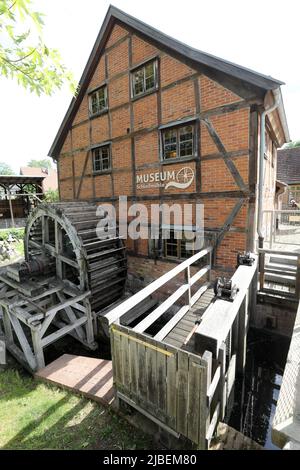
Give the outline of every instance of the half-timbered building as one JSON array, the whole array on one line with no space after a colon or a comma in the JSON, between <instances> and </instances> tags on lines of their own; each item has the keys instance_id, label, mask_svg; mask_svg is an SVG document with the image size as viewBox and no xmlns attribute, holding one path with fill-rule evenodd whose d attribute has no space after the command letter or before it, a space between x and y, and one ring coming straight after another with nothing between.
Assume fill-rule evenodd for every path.
<instances>
[{"instance_id":1,"label":"half-timbered building","mask_svg":"<svg viewBox=\"0 0 300 470\"><path fill-rule=\"evenodd\" d=\"M48 154L58 161L60 197L62 201L87 200L102 204L106 202L119 204L119 196L126 195L129 203L142 202L149 208L151 204L204 203L204 225L206 242L216 245L215 268L226 272L235 268L237 252L254 249L257 226L260 144L264 132L264 151L263 208L273 208L276 188L276 149L290 139L280 89L282 82L187 46L114 7L110 6L80 81L77 95L72 101ZM170 269L170 263L191 255L192 250L187 250L181 240L176 238L176 232L184 227L166 226L162 222L161 231L168 230L168 238L154 241L150 239L127 240L130 274L145 284ZM167 184L176 180L180 185Z\"/></svg>"}]
</instances>

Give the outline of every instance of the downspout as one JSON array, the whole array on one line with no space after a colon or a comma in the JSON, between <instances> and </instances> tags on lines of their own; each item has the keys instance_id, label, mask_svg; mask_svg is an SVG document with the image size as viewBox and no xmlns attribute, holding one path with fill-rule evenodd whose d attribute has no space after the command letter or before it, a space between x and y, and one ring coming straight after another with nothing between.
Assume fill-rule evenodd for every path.
<instances>
[{"instance_id":1,"label":"downspout","mask_svg":"<svg viewBox=\"0 0 300 470\"><path fill-rule=\"evenodd\" d=\"M279 104L280 100L280 96L279 87L278 89L273 90L274 104L268 107L261 113L260 118L260 141L259 164L259 172L258 195L258 212L257 229L259 245L259 248L263 248L263 244L264 238L262 231L262 226L263 204L263 194L264 172L264 162L265 140L265 120L266 116L277 108Z\"/></svg>"}]
</instances>

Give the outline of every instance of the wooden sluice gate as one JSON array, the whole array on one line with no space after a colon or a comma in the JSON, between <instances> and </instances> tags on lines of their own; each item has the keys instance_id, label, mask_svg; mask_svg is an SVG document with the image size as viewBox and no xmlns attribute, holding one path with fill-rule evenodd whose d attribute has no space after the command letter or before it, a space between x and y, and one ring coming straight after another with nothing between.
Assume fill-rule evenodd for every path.
<instances>
[{"instance_id":1,"label":"wooden sluice gate","mask_svg":"<svg viewBox=\"0 0 300 470\"><path fill-rule=\"evenodd\" d=\"M207 248L188 259L113 309L103 314L101 320L110 331L114 384L117 399L121 407L125 404L137 410L158 425L159 428L178 438L184 438L200 449L208 448L219 422L223 420L231 402L236 374L243 373L246 356L246 341L251 311L255 306L257 282L257 257L253 255L252 264L239 266L231 280L231 284L235 289L235 296L224 298L215 296L210 278L211 268L210 262L203 267L199 267L199 261L211 255L212 248ZM186 271L186 282L150 313L136 321L132 327L124 325L122 319L127 317L129 312L148 299L169 281ZM168 316L168 312L181 298L182 302L176 313ZM196 272L191 276L191 268L196 268ZM197 285L196 291L191 290Z\"/></svg>"}]
</instances>

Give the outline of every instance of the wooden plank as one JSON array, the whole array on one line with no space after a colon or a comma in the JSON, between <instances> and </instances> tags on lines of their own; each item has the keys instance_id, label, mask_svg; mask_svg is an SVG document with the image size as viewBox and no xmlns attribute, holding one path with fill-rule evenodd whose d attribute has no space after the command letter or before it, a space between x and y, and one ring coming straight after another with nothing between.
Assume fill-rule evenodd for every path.
<instances>
[{"instance_id":1,"label":"wooden plank","mask_svg":"<svg viewBox=\"0 0 300 470\"><path fill-rule=\"evenodd\" d=\"M160 427L178 439L180 436L180 434L176 432L171 428L151 414L149 412L132 400L130 400L127 396L123 394L118 391L116 395L138 411L149 419L154 422Z\"/></svg>"},{"instance_id":2,"label":"wooden plank","mask_svg":"<svg viewBox=\"0 0 300 470\"><path fill-rule=\"evenodd\" d=\"M247 343L247 303L245 298L240 307L238 317L238 337L237 360L237 371L242 374L244 373L246 361Z\"/></svg>"},{"instance_id":3,"label":"wooden plank","mask_svg":"<svg viewBox=\"0 0 300 470\"><path fill-rule=\"evenodd\" d=\"M31 349L23 330L17 317L16 317L11 313L8 314L8 315L14 331L18 339L24 355L27 362L31 370L36 370L37 364L36 359Z\"/></svg>"},{"instance_id":4,"label":"wooden plank","mask_svg":"<svg viewBox=\"0 0 300 470\"><path fill-rule=\"evenodd\" d=\"M203 277L210 269L210 265L206 265L190 278L190 283L191 287L193 285Z\"/></svg>"},{"instance_id":5,"label":"wooden plank","mask_svg":"<svg viewBox=\"0 0 300 470\"><path fill-rule=\"evenodd\" d=\"M180 323L181 323L181 320L189 310L189 306L185 305L169 320L159 332L155 335L154 339L158 341L163 341L164 338Z\"/></svg>"},{"instance_id":6,"label":"wooden plank","mask_svg":"<svg viewBox=\"0 0 300 470\"><path fill-rule=\"evenodd\" d=\"M146 348L143 344L137 343L137 350L138 372L138 394L141 406L145 408L146 411L152 412L152 409L149 410L147 403L147 375L146 370L147 366L146 359Z\"/></svg>"},{"instance_id":7,"label":"wooden plank","mask_svg":"<svg viewBox=\"0 0 300 470\"><path fill-rule=\"evenodd\" d=\"M45 367L45 362L43 350L41 335L39 330L33 330L31 329L32 342L35 356L36 358L37 370L41 369Z\"/></svg>"},{"instance_id":8,"label":"wooden plank","mask_svg":"<svg viewBox=\"0 0 300 470\"><path fill-rule=\"evenodd\" d=\"M221 375L221 369L219 365L216 370L213 378L209 387L207 391L208 405L210 407L212 401L220 379Z\"/></svg>"},{"instance_id":9,"label":"wooden plank","mask_svg":"<svg viewBox=\"0 0 300 470\"><path fill-rule=\"evenodd\" d=\"M187 389L189 369L188 368L189 364L188 353L187 353L179 349L178 354L178 360L177 383L177 418L176 429L181 435L187 436L188 426L188 387Z\"/></svg>"},{"instance_id":10,"label":"wooden plank","mask_svg":"<svg viewBox=\"0 0 300 470\"><path fill-rule=\"evenodd\" d=\"M71 324L74 324L77 320L77 318L74 312L71 307L72 306L66 306L64 309L65 312ZM78 336L81 340L84 339L85 336L84 331L82 327L77 327L79 328L75 328L75 330ZM62 303L64 303L68 300L65 295L61 292L57 292L57 295L59 299ZM72 301L74 300L73 298Z\"/></svg>"},{"instance_id":11,"label":"wooden plank","mask_svg":"<svg viewBox=\"0 0 300 470\"><path fill-rule=\"evenodd\" d=\"M219 395L220 407L219 413L221 421L223 418L224 420L227 403L226 383L225 379L226 365L226 346L223 342L219 350L219 355L218 359L220 366L220 374L218 391Z\"/></svg>"},{"instance_id":12,"label":"wooden plank","mask_svg":"<svg viewBox=\"0 0 300 470\"><path fill-rule=\"evenodd\" d=\"M174 355L167 358L166 384L166 405L167 425L176 430L177 401L178 397L177 396L176 386L177 382L177 355L178 354Z\"/></svg>"},{"instance_id":13,"label":"wooden plank","mask_svg":"<svg viewBox=\"0 0 300 470\"><path fill-rule=\"evenodd\" d=\"M232 392L233 392L233 388L235 383L236 371L236 354L234 354L231 358L230 363L229 363L226 375L226 401L228 404L228 401Z\"/></svg>"},{"instance_id":14,"label":"wooden plank","mask_svg":"<svg viewBox=\"0 0 300 470\"><path fill-rule=\"evenodd\" d=\"M112 343L113 350L113 354L114 362L113 360L114 376L114 383L117 389L118 388L123 385L123 374L122 376L123 366L121 348L121 346L120 335L118 334L117 325L114 326L115 330L111 328L110 333L110 337L113 337L113 345Z\"/></svg>"},{"instance_id":15,"label":"wooden plank","mask_svg":"<svg viewBox=\"0 0 300 470\"><path fill-rule=\"evenodd\" d=\"M164 416L166 415L167 403L167 386L166 382L167 376L167 361L168 359L166 355L161 353L162 352L157 352L156 358L157 374L157 378L158 408L163 412ZM161 344L162 349L166 350L167 349L165 345Z\"/></svg>"},{"instance_id":16,"label":"wooden plank","mask_svg":"<svg viewBox=\"0 0 300 470\"><path fill-rule=\"evenodd\" d=\"M216 407L209 427L207 433L206 438L208 442L212 439L213 435L217 425L220 415L220 403L218 403Z\"/></svg>"},{"instance_id":17,"label":"wooden plank","mask_svg":"<svg viewBox=\"0 0 300 470\"><path fill-rule=\"evenodd\" d=\"M131 338L137 335L132 331L131 332L131 337L129 341L129 357L130 371L131 381L130 388L131 394L134 398L138 396L138 353L137 344L134 340L133 342Z\"/></svg>"},{"instance_id":18,"label":"wooden plank","mask_svg":"<svg viewBox=\"0 0 300 470\"><path fill-rule=\"evenodd\" d=\"M152 411L156 411L158 404L158 398L159 392L158 388L159 384L157 371L158 373L157 355L161 354L160 353L150 348L146 348L146 360L147 382L147 392L148 394L147 399L152 408Z\"/></svg>"},{"instance_id":19,"label":"wooden plank","mask_svg":"<svg viewBox=\"0 0 300 470\"><path fill-rule=\"evenodd\" d=\"M126 393L130 394L131 384L130 368L129 351L129 340L128 336L121 336L120 339L120 349L122 357L123 381L123 385L125 393Z\"/></svg>"}]
</instances>

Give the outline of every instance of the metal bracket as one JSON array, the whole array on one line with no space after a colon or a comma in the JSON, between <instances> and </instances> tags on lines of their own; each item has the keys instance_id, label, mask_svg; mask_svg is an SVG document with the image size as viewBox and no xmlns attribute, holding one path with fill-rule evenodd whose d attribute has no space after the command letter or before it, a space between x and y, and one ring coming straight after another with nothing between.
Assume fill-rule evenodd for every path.
<instances>
[{"instance_id":1,"label":"metal bracket","mask_svg":"<svg viewBox=\"0 0 300 470\"><path fill-rule=\"evenodd\" d=\"M221 299L224 300L230 301L232 302L235 298L239 289L238 290L237 286L232 284L232 280L231 279L229 280L224 277L217 277L215 281L214 290L216 297Z\"/></svg>"}]
</instances>

